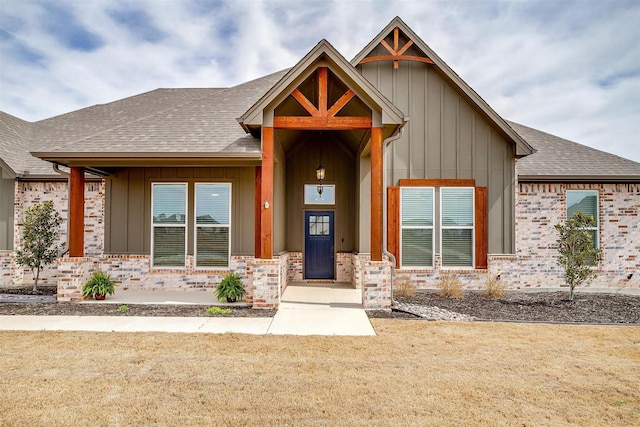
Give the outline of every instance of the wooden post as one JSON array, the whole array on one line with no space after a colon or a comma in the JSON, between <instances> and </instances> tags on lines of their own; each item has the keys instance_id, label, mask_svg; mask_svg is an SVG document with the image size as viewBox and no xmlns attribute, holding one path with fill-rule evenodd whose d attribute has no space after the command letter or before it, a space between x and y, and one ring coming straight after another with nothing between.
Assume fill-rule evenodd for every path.
<instances>
[{"instance_id":1,"label":"wooden post","mask_svg":"<svg viewBox=\"0 0 640 427\"><path fill-rule=\"evenodd\" d=\"M69 257L84 257L84 169L77 167L71 167L70 185L69 216L69 247Z\"/></svg>"},{"instance_id":2,"label":"wooden post","mask_svg":"<svg viewBox=\"0 0 640 427\"><path fill-rule=\"evenodd\" d=\"M254 213L254 253L255 258L261 258L262 252L262 244L261 227L262 215L261 211L262 201L262 190L261 186L262 176L262 170L261 166L255 166L254 204L255 206Z\"/></svg>"},{"instance_id":3,"label":"wooden post","mask_svg":"<svg viewBox=\"0 0 640 427\"><path fill-rule=\"evenodd\" d=\"M274 172L274 131L273 127L262 127L262 155L261 178L261 259L271 259L273 252L273 245L272 243L273 235L272 231L273 227L273 194Z\"/></svg>"},{"instance_id":4,"label":"wooden post","mask_svg":"<svg viewBox=\"0 0 640 427\"><path fill-rule=\"evenodd\" d=\"M371 261L382 261L383 212L383 147L382 128L376 127L371 128L371 167L371 248Z\"/></svg>"},{"instance_id":5,"label":"wooden post","mask_svg":"<svg viewBox=\"0 0 640 427\"><path fill-rule=\"evenodd\" d=\"M475 217L476 221L475 228L475 244L476 248L475 253L475 269L488 269L488 192L487 187L475 187Z\"/></svg>"},{"instance_id":6,"label":"wooden post","mask_svg":"<svg viewBox=\"0 0 640 427\"><path fill-rule=\"evenodd\" d=\"M400 268L400 216L400 186L391 186L387 188L387 250L396 257L396 268Z\"/></svg>"}]
</instances>

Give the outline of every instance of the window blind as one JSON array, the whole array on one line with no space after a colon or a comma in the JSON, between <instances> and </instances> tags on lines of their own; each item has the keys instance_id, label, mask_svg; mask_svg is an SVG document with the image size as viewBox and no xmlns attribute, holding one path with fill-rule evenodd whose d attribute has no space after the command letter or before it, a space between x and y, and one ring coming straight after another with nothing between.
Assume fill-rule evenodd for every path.
<instances>
[{"instance_id":1,"label":"window blind","mask_svg":"<svg viewBox=\"0 0 640 427\"><path fill-rule=\"evenodd\" d=\"M196 222L195 238L196 246L195 255L196 267L225 267L229 266L230 246L230 217L231 185L227 183L196 183L195 188Z\"/></svg>"},{"instance_id":2,"label":"window blind","mask_svg":"<svg viewBox=\"0 0 640 427\"><path fill-rule=\"evenodd\" d=\"M473 262L474 210L474 189L463 187L449 188L443 187L441 190L441 261L443 266L448 267L473 267Z\"/></svg>"},{"instance_id":3,"label":"window blind","mask_svg":"<svg viewBox=\"0 0 640 427\"><path fill-rule=\"evenodd\" d=\"M401 190L401 241L400 245L401 253L401 265L409 267L433 267L433 235L434 189L427 187L403 187Z\"/></svg>"},{"instance_id":4,"label":"window blind","mask_svg":"<svg viewBox=\"0 0 640 427\"><path fill-rule=\"evenodd\" d=\"M165 183L159 184L153 183L152 188L152 265L159 267L184 267L186 256L186 225L187 221L186 210L187 186L183 183Z\"/></svg>"}]
</instances>

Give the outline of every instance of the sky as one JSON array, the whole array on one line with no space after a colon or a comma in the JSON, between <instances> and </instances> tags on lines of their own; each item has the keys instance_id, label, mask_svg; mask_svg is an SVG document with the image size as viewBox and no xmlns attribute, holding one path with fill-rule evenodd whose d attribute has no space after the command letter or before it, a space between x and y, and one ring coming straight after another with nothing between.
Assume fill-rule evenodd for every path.
<instances>
[{"instance_id":1,"label":"sky","mask_svg":"<svg viewBox=\"0 0 640 427\"><path fill-rule=\"evenodd\" d=\"M292 66L324 37L349 61L396 16L400 17L503 118L640 162L640 0L475 0L471 1L345 0L238 0L234 1L118 0L0 0L0 110L32 122L96 104L106 103L158 88L189 87L229 87Z\"/></svg>"}]
</instances>

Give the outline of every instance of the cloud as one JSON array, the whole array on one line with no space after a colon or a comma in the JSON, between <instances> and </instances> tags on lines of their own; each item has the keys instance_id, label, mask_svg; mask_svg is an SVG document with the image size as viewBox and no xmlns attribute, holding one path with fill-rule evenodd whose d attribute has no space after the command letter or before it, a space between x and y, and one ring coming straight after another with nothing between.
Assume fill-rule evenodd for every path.
<instances>
[{"instance_id":1,"label":"cloud","mask_svg":"<svg viewBox=\"0 0 640 427\"><path fill-rule=\"evenodd\" d=\"M228 87L293 65L324 37L350 60L396 15L400 15L414 31L503 117L640 162L640 51L636 45L640 37L640 4L636 1L574 1L552 2L528 1L339 1L251 0L229 1L56 1L6 0L0 3L0 109L24 119L37 120L95 104L109 102L160 87Z\"/></svg>"}]
</instances>

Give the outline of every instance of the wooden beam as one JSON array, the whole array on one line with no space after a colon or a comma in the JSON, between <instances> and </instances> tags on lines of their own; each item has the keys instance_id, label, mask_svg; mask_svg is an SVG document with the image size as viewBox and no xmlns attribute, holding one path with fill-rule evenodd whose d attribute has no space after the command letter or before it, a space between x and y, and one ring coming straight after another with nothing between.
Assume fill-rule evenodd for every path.
<instances>
[{"instance_id":1,"label":"wooden beam","mask_svg":"<svg viewBox=\"0 0 640 427\"><path fill-rule=\"evenodd\" d=\"M382 41L381 39L381 44L390 54L395 55L396 53L392 47L383 39Z\"/></svg>"},{"instance_id":2,"label":"wooden beam","mask_svg":"<svg viewBox=\"0 0 640 427\"><path fill-rule=\"evenodd\" d=\"M84 257L84 169L77 167L71 167L70 184L69 209L69 257Z\"/></svg>"},{"instance_id":3,"label":"wooden beam","mask_svg":"<svg viewBox=\"0 0 640 427\"><path fill-rule=\"evenodd\" d=\"M475 269L488 269L488 194L487 187L476 187L475 190Z\"/></svg>"},{"instance_id":4,"label":"wooden beam","mask_svg":"<svg viewBox=\"0 0 640 427\"><path fill-rule=\"evenodd\" d=\"M400 179L398 185L405 187L475 187L475 179Z\"/></svg>"},{"instance_id":5,"label":"wooden beam","mask_svg":"<svg viewBox=\"0 0 640 427\"><path fill-rule=\"evenodd\" d=\"M397 55L402 55L413 45L413 41L411 40L409 40L397 53Z\"/></svg>"},{"instance_id":6,"label":"wooden beam","mask_svg":"<svg viewBox=\"0 0 640 427\"><path fill-rule=\"evenodd\" d=\"M318 93L319 99L318 104L318 109L320 113L320 116L325 117L327 116L328 100L328 67L318 67Z\"/></svg>"},{"instance_id":7,"label":"wooden beam","mask_svg":"<svg viewBox=\"0 0 640 427\"><path fill-rule=\"evenodd\" d=\"M382 259L383 209L383 143L382 128L374 126L371 130L371 153L370 151L371 161L370 163L371 171L371 261L381 261Z\"/></svg>"},{"instance_id":8,"label":"wooden beam","mask_svg":"<svg viewBox=\"0 0 640 427\"><path fill-rule=\"evenodd\" d=\"M420 62L430 64L435 64L430 58L424 57L404 55L381 55L383 56L368 57L361 60L359 64L381 61L405 61Z\"/></svg>"},{"instance_id":9,"label":"wooden beam","mask_svg":"<svg viewBox=\"0 0 640 427\"><path fill-rule=\"evenodd\" d=\"M261 192L262 170L261 166L256 166L255 169L254 198L254 258L261 258L262 249L261 230L261 211L262 201Z\"/></svg>"},{"instance_id":10,"label":"wooden beam","mask_svg":"<svg viewBox=\"0 0 640 427\"><path fill-rule=\"evenodd\" d=\"M273 195L274 173L274 129L271 127L262 127L262 155L261 180L261 259L271 259L273 252Z\"/></svg>"},{"instance_id":11,"label":"wooden beam","mask_svg":"<svg viewBox=\"0 0 640 427\"><path fill-rule=\"evenodd\" d=\"M396 260L396 268L400 267L400 186L391 186L387 188L387 250L395 256Z\"/></svg>"},{"instance_id":12,"label":"wooden beam","mask_svg":"<svg viewBox=\"0 0 640 427\"><path fill-rule=\"evenodd\" d=\"M399 44L399 29L400 28L396 27L394 29L394 52L398 52Z\"/></svg>"},{"instance_id":13,"label":"wooden beam","mask_svg":"<svg viewBox=\"0 0 640 427\"><path fill-rule=\"evenodd\" d=\"M367 129L371 128L372 122L371 117L357 117L349 116L327 117L311 117L289 116L276 116L274 119L274 128L279 129L312 130L348 130Z\"/></svg>"},{"instance_id":14,"label":"wooden beam","mask_svg":"<svg viewBox=\"0 0 640 427\"><path fill-rule=\"evenodd\" d=\"M355 95L351 89L348 89L331 107L326 114L330 117L334 117Z\"/></svg>"},{"instance_id":15,"label":"wooden beam","mask_svg":"<svg viewBox=\"0 0 640 427\"><path fill-rule=\"evenodd\" d=\"M314 117L320 117L320 112L306 96L296 88L292 93L293 98L310 114Z\"/></svg>"}]
</instances>

